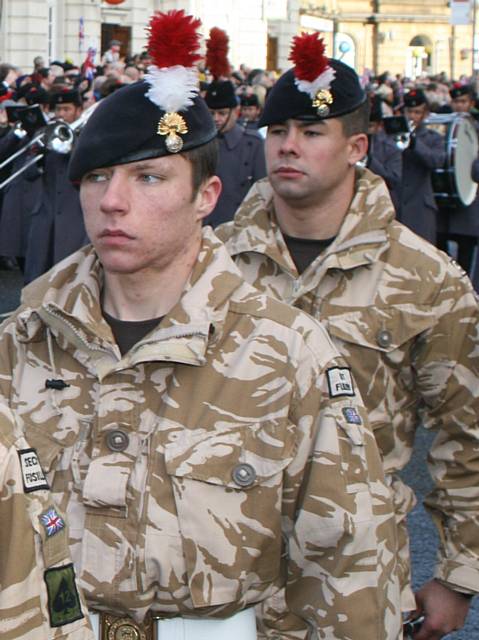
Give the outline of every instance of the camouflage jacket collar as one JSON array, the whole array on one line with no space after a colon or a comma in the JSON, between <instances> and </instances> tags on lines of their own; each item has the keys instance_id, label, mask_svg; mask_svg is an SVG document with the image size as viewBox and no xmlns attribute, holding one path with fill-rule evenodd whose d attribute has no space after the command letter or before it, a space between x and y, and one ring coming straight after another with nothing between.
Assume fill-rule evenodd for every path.
<instances>
[{"instance_id":1,"label":"camouflage jacket collar","mask_svg":"<svg viewBox=\"0 0 479 640\"><path fill-rule=\"evenodd\" d=\"M355 194L334 242L314 261L313 267L317 266L318 262L327 263L328 268L350 269L365 264L375 262L378 256L388 245L388 227L395 215L393 206L386 186L382 179L366 169L357 169ZM273 192L268 180L264 179L254 185L237 212L232 226L228 231L227 248L233 257L239 253L254 252L266 255L287 271L294 273L295 268L275 218L272 196Z\"/></svg>"},{"instance_id":2,"label":"camouflage jacket collar","mask_svg":"<svg viewBox=\"0 0 479 640\"><path fill-rule=\"evenodd\" d=\"M75 253L24 289L17 321L19 340L32 341L46 328L62 341L84 351L88 351L90 357L102 358L106 352L115 355L115 361L121 359L118 349L113 343L111 331L103 317L99 303L103 276L101 265L93 248L88 246ZM163 320L160 326L141 341L124 358L131 364L158 359L186 362L190 364L202 364L208 343L221 327L228 309L230 298L239 290L250 289L229 256L224 246L209 228L205 227L203 231L203 242L196 264L179 302Z\"/></svg>"}]
</instances>

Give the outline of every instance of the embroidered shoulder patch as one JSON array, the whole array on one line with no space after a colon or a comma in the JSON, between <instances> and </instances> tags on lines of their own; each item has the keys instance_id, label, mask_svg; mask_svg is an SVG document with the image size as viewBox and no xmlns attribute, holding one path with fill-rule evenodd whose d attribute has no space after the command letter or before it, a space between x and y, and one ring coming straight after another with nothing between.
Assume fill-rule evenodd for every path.
<instances>
[{"instance_id":1,"label":"embroidered shoulder patch","mask_svg":"<svg viewBox=\"0 0 479 640\"><path fill-rule=\"evenodd\" d=\"M49 489L50 488L47 481L37 456L36 450L32 448L20 450L18 451L21 467L23 480L24 490L27 493L39 490Z\"/></svg>"},{"instance_id":2,"label":"embroidered shoulder patch","mask_svg":"<svg viewBox=\"0 0 479 640\"><path fill-rule=\"evenodd\" d=\"M44 528L46 533L47 537L51 537L56 533L64 529L65 525L64 521L57 512L54 507L50 507L49 509L40 515L40 521Z\"/></svg>"},{"instance_id":3,"label":"embroidered shoulder patch","mask_svg":"<svg viewBox=\"0 0 479 640\"><path fill-rule=\"evenodd\" d=\"M342 411L347 423L352 424L360 425L362 424L362 420L357 410L353 407L346 407L342 409Z\"/></svg>"},{"instance_id":4,"label":"embroidered shoulder patch","mask_svg":"<svg viewBox=\"0 0 479 640\"><path fill-rule=\"evenodd\" d=\"M44 574L44 579L46 584L48 596L48 608L51 627L59 627L71 623L84 617L81 608L80 600L76 585L74 568L72 563L64 566L47 569Z\"/></svg>"},{"instance_id":5,"label":"embroidered shoulder patch","mask_svg":"<svg viewBox=\"0 0 479 640\"><path fill-rule=\"evenodd\" d=\"M351 370L347 367L334 367L327 370L327 375L330 397L349 396L355 396L355 394L351 374Z\"/></svg>"}]
</instances>

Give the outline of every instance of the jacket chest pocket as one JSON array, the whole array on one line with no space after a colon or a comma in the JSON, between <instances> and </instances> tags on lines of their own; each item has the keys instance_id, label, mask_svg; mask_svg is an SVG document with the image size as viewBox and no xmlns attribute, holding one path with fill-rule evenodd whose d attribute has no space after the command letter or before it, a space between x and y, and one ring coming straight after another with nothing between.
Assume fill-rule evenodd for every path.
<instances>
[{"instance_id":1,"label":"jacket chest pocket","mask_svg":"<svg viewBox=\"0 0 479 640\"><path fill-rule=\"evenodd\" d=\"M335 305L325 304L322 308L321 317L325 319L328 330L340 352L348 360L368 411L370 421L384 456L395 447L392 425L398 415L405 416L415 414L418 400L416 388L417 382L417 365L415 361L420 350L423 339L421 335L434 325L435 321L429 305L377 306L345 309Z\"/></svg>"},{"instance_id":2,"label":"jacket chest pocket","mask_svg":"<svg viewBox=\"0 0 479 640\"><path fill-rule=\"evenodd\" d=\"M375 306L347 309L329 304L322 304L320 318L324 321L330 334L344 356L349 359L356 378L362 377L370 382L379 371L381 364L388 369L404 376L404 383L408 381L407 370L411 368L414 355L413 341L434 325L435 319L428 305L411 305L383 307Z\"/></svg>"},{"instance_id":3,"label":"jacket chest pocket","mask_svg":"<svg viewBox=\"0 0 479 640\"><path fill-rule=\"evenodd\" d=\"M292 460L294 444L292 432L285 428L273 431L264 425L247 425L223 433L187 432L165 447L166 469L171 481L178 518L190 592L195 606L217 605L237 600L251 585L271 582L279 574L282 547L281 524L281 512L283 472Z\"/></svg>"}]
</instances>

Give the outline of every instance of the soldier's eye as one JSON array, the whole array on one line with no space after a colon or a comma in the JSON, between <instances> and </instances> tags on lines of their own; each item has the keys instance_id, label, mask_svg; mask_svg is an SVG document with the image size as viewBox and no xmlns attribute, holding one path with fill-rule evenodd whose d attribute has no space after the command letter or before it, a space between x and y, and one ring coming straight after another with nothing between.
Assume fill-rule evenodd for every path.
<instances>
[{"instance_id":1,"label":"soldier's eye","mask_svg":"<svg viewBox=\"0 0 479 640\"><path fill-rule=\"evenodd\" d=\"M104 182L107 178L105 174L103 173L91 172L85 176L84 179L87 182L93 183Z\"/></svg>"}]
</instances>

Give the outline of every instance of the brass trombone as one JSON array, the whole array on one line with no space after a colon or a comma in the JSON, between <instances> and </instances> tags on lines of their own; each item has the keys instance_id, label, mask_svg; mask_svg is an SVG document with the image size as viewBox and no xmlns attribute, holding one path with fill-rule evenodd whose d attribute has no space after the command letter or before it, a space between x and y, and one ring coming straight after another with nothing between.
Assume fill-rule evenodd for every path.
<instances>
[{"instance_id":1,"label":"brass trombone","mask_svg":"<svg viewBox=\"0 0 479 640\"><path fill-rule=\"evenodd\" d=\"M17 158L30 150L35 150L36 154L31 158L19 169L11 175L0 184L0 190L6 186L30 167L40 161L46 151L50 150L63 154L68 154L72 149L75 138L75 132L80 131L98 104L98 102L92 105L76 120L72 124L68 124L62 120L57 119L49 123L44 127L40 129L39 133L27 144L16 152L11 155L0 164L0 170L12 163ZM25 137L26 133L20 126L15 133L20 138Z\"/></svg>"}]
</instances>

